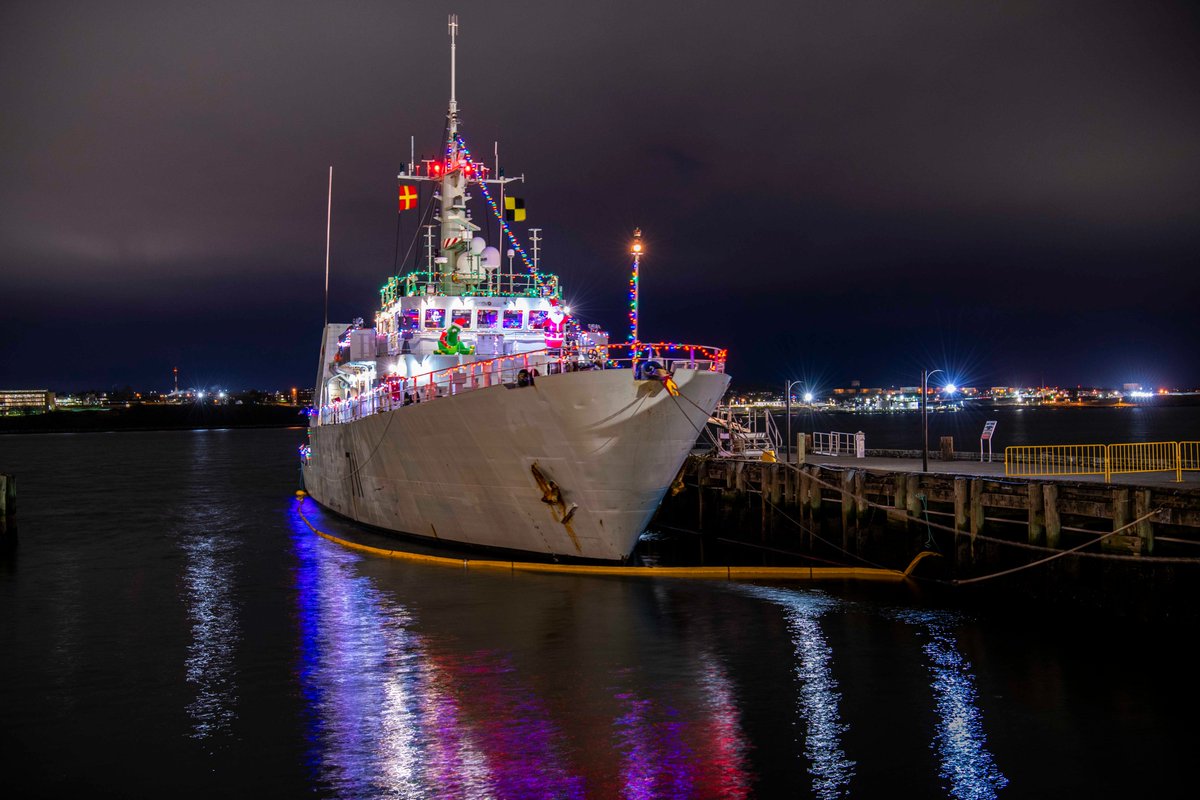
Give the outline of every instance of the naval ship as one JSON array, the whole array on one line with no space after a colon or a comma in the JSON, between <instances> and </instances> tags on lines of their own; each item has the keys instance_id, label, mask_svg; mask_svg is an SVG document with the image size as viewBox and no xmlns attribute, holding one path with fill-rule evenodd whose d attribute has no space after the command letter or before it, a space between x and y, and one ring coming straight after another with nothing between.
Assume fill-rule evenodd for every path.
<instances>
[{"instance_id":1,"label":"naval ship","mask_svg":"<svg viewBox=\"0 0 1200 800\"><path fill-rule=\"evenodd\" d=\"M574 320L557 276L543 269L534 237L531 258L514 229L522 208L505 189L525 176L508 178L469 151L455 98L457 18L450 17L450 100L438 159L407 162L398 176L400 209L421 215L425 262L385 281L373 322L325 324L307 443L300 448L304 488L317 503L345 517L385 530L450 543L570 560L626 561L729 384L724 348L668 342L641 342L638 333L638 276L645 248L638 230L631 241L629 340L614 344L599 326ZM494 230L508 260L484 238ZM482 213L486 226L473 221L473 210Z\"/></svg>"}]
</instances>

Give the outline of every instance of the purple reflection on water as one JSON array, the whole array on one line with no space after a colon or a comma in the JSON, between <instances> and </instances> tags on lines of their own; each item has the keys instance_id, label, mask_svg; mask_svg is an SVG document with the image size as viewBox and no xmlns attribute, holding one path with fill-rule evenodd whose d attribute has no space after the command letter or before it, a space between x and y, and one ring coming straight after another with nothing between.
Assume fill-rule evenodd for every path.
<instances>
[{"instance_id":1,"label":"purple reflection on water","mask_svg":"<svg viewBox=\"0 0 1200 800\"><path fill-rule=\"evenodd\" d=\"M690 798L694 797L743 798L747 796L748 779L745 760L747 747L728 679L718 661L707 652L700 655L700 699L702 707L685 714L657 699L633 690L619 691L613 694L623 712L614 721L614 737L622 759L620 796L632 800L647 798Z\"/></svg>"},{"instance_id":2,"label":"purple reflection on water","mask_svg":"<svg viewBox=\"0 0 1200 800\"><path fill-rule=\"evenodd\" d=\"M692 753L680 736L681 725L674 709L661 707L652 700L628 692L615 695L627 711L615 720L618 747L623 755L621 796L633 800L662 797L691 797L696 778L693 774Z\"/></svg>"},{"instance_id":3,"label":"purple reflection on water","mask_svg":"<svg viewBox=\"0 0 1200 800\"><path fill-rule=\"evenodd\" d=\"M356 570L361 557L312 534L297 511L293 511L300 646L299 681L308 712L309 765L315 778L341 796L440 798L520 797L571 798L584 796L583 783L563 766L559 745L561 734L550 721L543 704L518 682L515 670L499 654L483 653L463 658L444 648L436 648L413 630L410 611Z\"/></svg>"}]
</instances>

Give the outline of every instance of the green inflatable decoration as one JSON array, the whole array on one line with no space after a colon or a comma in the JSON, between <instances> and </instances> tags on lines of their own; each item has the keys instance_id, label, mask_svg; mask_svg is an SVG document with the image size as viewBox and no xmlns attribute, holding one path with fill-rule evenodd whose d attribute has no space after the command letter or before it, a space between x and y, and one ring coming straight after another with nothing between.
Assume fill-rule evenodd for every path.
<instances>
[{"instance_id":1,"label":"green inflatable decoration","mask_svg":"<svg viewBox=\"0 0 1200 800\"><path fill-rule=\"evenodd\" d=\"M457 321L450 325L448 329L442 333L439 339L439 344L435 352L444 355L462 355L474 353L474 347L458 340L462 329Z\"/></svg>"}]
</instances>

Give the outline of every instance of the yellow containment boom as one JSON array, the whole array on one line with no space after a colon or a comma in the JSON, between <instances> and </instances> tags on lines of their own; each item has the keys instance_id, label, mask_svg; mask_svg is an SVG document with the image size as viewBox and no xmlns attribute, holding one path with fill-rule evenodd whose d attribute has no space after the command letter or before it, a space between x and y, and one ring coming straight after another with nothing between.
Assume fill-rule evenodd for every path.
<instances>
[{"instance_id":1,"label":"yellow containment boom","mask_svg":"<svg viewBox=\"0 0 1200 800\"><path fill-rule=\"evenodd\" d=\"M876 568L838 567L788 567L720 566L668 567L579 565L442 557L369 546L334 536L317 529L302 511L304 497L297 491L300 517L311 530L322 538L360 552L417 563L467 569L496 570L519 572L578 575L739 580L790 580L794 581L855 580L890 582L903 582L925 554L919 554L907 571Z\"/></svg>"}]
</instances>

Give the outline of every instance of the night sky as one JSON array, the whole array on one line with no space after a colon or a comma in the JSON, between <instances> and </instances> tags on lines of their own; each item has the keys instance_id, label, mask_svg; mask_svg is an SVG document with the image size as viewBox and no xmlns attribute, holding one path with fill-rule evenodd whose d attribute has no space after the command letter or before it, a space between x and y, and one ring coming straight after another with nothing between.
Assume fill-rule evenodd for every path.
<instances>
[{"instance_id":1,"label":"night sky","mask_svg":"<svg viewBox=\"0 0 1200 800\"><path fill-rule=\"evenodd\" d=\"M458 96L467 143L480 156L498 139L507 174L527 174L528 224L544 228L544 268L560 273L575 312L623 337L629 233L642 226L647 246L641 297L643 337L727 345L736 386L801 378L818 387L915 385L922 367L947 369L962 385L1198 385L1200 371L1200 16L1190 3L844 2L296 2L17 2L0 10L0 387L169 389L175 365L183 385L276 388L312 385L322 319L327 169L334 166L331 319L371 318L395 257L396 175L416 135L418 158L438 152L449 88L446 13L460 14Z\"/></svg>"}]
</instances>

